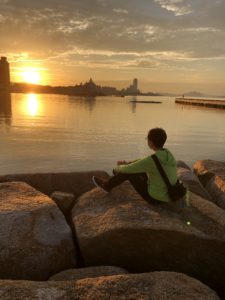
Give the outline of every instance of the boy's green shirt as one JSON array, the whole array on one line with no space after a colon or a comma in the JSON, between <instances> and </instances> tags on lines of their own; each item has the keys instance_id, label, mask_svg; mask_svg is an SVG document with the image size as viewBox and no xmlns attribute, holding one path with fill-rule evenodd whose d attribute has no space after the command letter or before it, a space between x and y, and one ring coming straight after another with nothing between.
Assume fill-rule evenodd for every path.
<instances>
[{"instance_id":1,"label":"boy's green shirt","mask_svg":"<svg viewBox=\"0 0 225 300\"><path fill-rule=\"evenodd\" d=\"M151 156L148 156L141 159L139 159L127 165L121 165L116 167L114 171L121 173L146 173L148 178L148 191L150 196L157 200L165 202L169 202L170 200L167 189L167 187L158 170ZM176 161L172 154L169 150L164 148L159 150L155 153L159 160L164 170L165 171L170 182L173 186L177 180Z\"/></svg>"}]
</instances>

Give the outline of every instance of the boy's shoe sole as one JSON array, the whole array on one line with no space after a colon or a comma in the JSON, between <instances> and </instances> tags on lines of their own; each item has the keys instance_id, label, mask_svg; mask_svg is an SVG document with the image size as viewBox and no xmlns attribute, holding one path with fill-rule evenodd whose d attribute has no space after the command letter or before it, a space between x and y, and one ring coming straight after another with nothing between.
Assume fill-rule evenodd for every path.
<instances>
[{"instance_id":1,"label":"boy's shoe sole","mask_svg":"<svg viewBox=\"0 0 225 300\"><path fill-rule=\"evenodd\" d=\"M101 179L94 176L93 175L92 180L95 186L100 188L104 190L105 192L109 192L110 191L106 189L103 184L105 183L101 182Z\"/></svg>"}]
</instances>

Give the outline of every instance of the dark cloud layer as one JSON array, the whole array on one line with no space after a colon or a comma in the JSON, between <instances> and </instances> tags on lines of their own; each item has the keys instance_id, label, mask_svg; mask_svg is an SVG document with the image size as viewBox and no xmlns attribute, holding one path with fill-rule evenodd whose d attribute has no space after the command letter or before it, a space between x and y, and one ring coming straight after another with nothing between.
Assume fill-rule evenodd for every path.
<instances>
[{"instance_id":1,"label":"dark cloud layer","mask_svg":"<svg viewBox=\"0 0 225 300\"><path fill-rule=\"evenodd\" d=\"M152 1L147 0L135 1L119 1L87 0L77 1L67 0L63 1L51 0L44 1L20 0L0 1L0 18L1 26L0 32L1 36L5 36L1 42L3 51L11 46L13 52L16 48L22 51L33 49L44 50L46 46L51 51L56 52L70 49L75 46L84 49L123 51L180 51L189 52L198 57L202 55L210 57L224 55L225 25L225 6L224 1L201 0L197 1L158 0ZM215 44L214 48L208 43L211 39Z\"/></svg>"}]
</instances>

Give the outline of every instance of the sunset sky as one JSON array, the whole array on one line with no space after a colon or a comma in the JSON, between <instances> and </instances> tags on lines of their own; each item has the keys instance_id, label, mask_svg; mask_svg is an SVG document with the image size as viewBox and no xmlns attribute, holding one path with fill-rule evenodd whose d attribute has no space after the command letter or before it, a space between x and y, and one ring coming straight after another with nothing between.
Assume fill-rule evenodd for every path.
<instances>
[{"instance_id":1,"label":"sunset sky","mask_svg":"<svg viewBox=\"0 0 225 300\"><path fill-rule=\"evenodd\" d=\"M87 81L91 76L97 84L114 86L118 88L127 87L136 76L139 80L139 88L143 91L150 91L182 93L193 91L198 91L214 95L225 95L225 0L78 0L0 0L0 56L7 56L11 66L11 80L15 82L23 81L32 76L42 84L59 85L72 85Z\"/></svg>"}]
</instances>

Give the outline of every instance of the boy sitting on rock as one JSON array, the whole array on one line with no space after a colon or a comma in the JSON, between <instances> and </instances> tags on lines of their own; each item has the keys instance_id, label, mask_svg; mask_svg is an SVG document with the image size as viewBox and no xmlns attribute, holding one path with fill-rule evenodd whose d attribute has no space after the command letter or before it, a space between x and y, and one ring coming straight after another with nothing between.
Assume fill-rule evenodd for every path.
<instances>
[{"instance_id":1,"label":"boy sitting on rock","mask_svg":"<svg viewBox=\"0 0 225 300\"><path fill-rule=\"evenodd\" d=\"M166 184L160 174L151 155L131 162L121 161L117 161L117 167L113 171L114 176L112 176L109 180L105 180L101 178L93 176L92 180L96 186L101 188L107 192L108 192L113 188L119 185L124 181L128 180L139 194L146 200L150 202L161 203L158 201L166 202L170 201ZM163 147L167 139L167 135L164 129L160 128L154 128L149 130L147 140L149 148L156 152L155 154L159 160L171 184L174 185L177 180L176 161L171 152L167 149Z\"/></svg>"}]
</instances>

